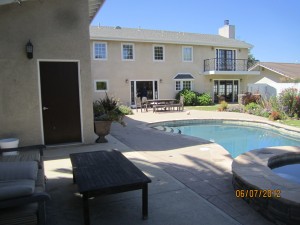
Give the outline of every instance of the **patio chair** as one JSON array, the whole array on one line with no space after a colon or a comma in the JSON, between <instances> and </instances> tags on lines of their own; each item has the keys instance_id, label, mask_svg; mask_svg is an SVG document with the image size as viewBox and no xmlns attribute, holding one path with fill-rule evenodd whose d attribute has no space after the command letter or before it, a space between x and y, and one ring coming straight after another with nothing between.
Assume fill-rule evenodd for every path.
<instances>
[{"instance_id":1,"label":"patio chair","mask_svg":"<svg viewBox=\"0 0 300 225\"><path fill-rule=\"evenodd\" d=\"M136 97L135 99L136 109L138 113L138 108L142 109L141 110L141 113L142 111L145 106L145 104L143 104L141 98L140 97Z\"/></svg>"},{"instance_id":2,"label":"patio chair","mask_svg":"<svg viewBox=\"0 0 300 225\"><path fill-rule=\"evenodd\" d=\"M174 108L177 107L178 112L179 111L183 111L184 109L184 96L181 95L180 98L179 103L175 103L169 104L171 105L168 107L172 108L170 107Z\"/></svg>"},{"instance_id":3,"label":"patio chair","mask_svg":"<svg viewBox=\"0 0 300 225\"><path fill-rule=\"evenodd\" d=\"M142 106L145 107L146 111L148 111L148 108L147 97L142 97Z\"/></svg>"}]
</instances>

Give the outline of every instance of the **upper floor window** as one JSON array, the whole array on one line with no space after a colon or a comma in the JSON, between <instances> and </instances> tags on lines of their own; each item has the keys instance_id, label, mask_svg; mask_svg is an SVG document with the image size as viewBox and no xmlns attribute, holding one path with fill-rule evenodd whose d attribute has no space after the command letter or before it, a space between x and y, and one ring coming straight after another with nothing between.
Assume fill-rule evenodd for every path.
<instances>
[{"instance_id":1,"label":"upper floor window","mask_svg":"<svg viewBox=\"0 0 300 225\"><path fill-rule=\"evenodd\" d=\"M132 44L125 43L127 44L122 44L122 60L134 60L134 45Z\"/></svg>"},{"instance_id":2,"label":"upper floor window","mask_svg":"<svg viewBox=\"0 0 300 225\"><path fill-rule=\"evenodd\" d=\"M182 47L182 56L183 62L192 62L193 60L193 48L191 47L186 46Z\"/></svg>"},{"instance_id":3,"label":"upper floor window","mask_svg":"<svg viewBox=\"0 0 300 225\"><path fill-rule=\"evenodd\" d=\"M155 45L153 48L153 55L154 61L164 61L164 46L162 45Z\"/></svg>"},{"instance_id":4,"label":"upper floor window","mask_svg":"<svg viewBox=\"0 0 300 225\"><path fill-rule=\"evenodd\" d=\"M106 60L107 58L107 43L103 42L95 42L94 45L94 59L102 60Z\"/></svg>"}]
</instances>

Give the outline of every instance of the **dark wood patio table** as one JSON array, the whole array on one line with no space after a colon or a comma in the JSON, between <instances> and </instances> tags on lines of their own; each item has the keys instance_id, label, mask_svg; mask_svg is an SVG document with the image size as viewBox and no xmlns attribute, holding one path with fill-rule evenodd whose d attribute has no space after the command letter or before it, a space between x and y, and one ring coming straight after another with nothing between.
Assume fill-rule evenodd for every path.
<instances>
[{"instance_id":1,"label":"dark wood patio table","mask_svg":"<svg viewBox=\"0 0 300 225\"><path fill-rule=\"evenodd\" d=\"M153 112L155 112L159 109L162 109L167 110L167 108L170 108L171 104L172 103L176 101L176 99L154 99L150 100L147 100L147 104L152 105L153 109Z\"/></svg>"},{"instance_id":2,"label":"dark wood patio table","mask_svg":"<svg viewBox=\"0 0 300 225\"><path fill-rule=\"evenodd\" d=\"M85 225L89 225L90 223L88 199L94 197L101 195L117 193L140 189L142 189L142 215L145 220L148 216L148 184L152 181L129 160L120 152L115 150L101 150L101 151L78 153L70 154L73 171L73 180L78 186L79 193L82 194L84 215L84 221Z\"/></svg>"}]
</instances>

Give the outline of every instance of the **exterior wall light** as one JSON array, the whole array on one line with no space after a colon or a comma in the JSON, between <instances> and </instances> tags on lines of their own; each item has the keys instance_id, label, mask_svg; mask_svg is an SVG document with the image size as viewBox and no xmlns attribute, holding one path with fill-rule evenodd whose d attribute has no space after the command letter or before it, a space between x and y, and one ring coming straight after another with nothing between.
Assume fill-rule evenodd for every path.
<instances>
[{"instance_id":1,"label":"exterior wall light","mask_svg":"<svg viewBox=\"0 0 300 225\"><path fill-rule=\"evenodd\" d=\"M162 83L163 81L163 79L160 79L159 82Z\"/></svg>"},{"instance_id":2,"label":"exterior wall light","mask_svg":"<svg viewBox=\"0 0 300 225\"><path fill-rule=\"evenodd\" d=\"M26 45L26 51L27 57L28 59L32 59L33 57L33 46L31 42L29 41L31 40L29 40Z\"/></svg>"},{"instance_id":3,"label":"exterior wall light","mask_svg":"<svg viewBox=\"0 0 300 225\"><path fill-rule=\"evenodd\" d=\"M125 83L128 83L130 81L127 79L125 79Z\"/></svg>"}]
</instances>

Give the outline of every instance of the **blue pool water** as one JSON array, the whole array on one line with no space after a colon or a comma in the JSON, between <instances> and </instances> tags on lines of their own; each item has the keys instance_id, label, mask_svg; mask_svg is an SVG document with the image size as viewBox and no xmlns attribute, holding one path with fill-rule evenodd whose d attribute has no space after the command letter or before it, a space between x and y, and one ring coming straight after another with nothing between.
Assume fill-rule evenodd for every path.
<instances>
[{"instance_id":1,"label":"blue pool water","mask_svg":"<svg viewBox=\"0 0 300 225\"><path fill-rule=\"evenodd\" d=\"M300 184L300 163L296 163L294 164L290 164L275 168L272 169L276 174L284 178Z\"/></svg>"},{"instance_id":2,"label":"blue pool water","mask_svg":"<svg viewBox=\"0 0 300 225\"><path fill-rule=\"evenodd\" d=\"M253 126L249 126L219 122L215 122L211 123L207 122L208 123L193 124L178 126L172 124L172 126L164 126L164 130L170 131L183 134L201 138L217 143L224 147L231 155L234 158L241 154L250 150L257 149L265 147L280 146L300 146L300 139L295 137L291 137L287 135L284 135L274 129L267 129ZM161 126L155 128L161 130Z\"/></svg>"}]
</instances>

